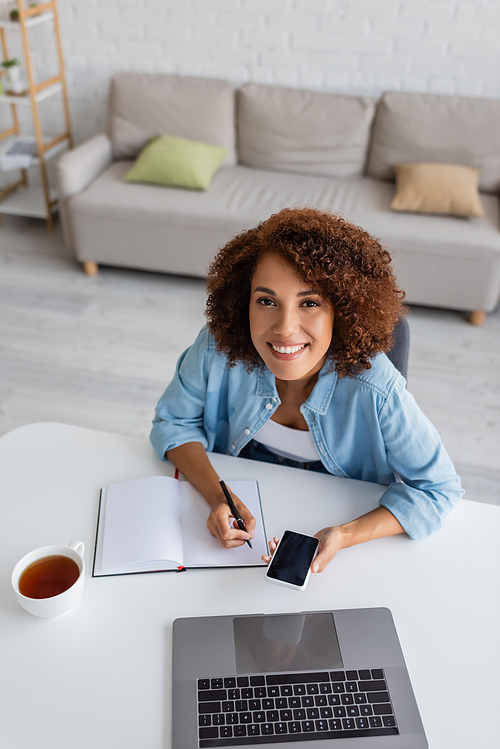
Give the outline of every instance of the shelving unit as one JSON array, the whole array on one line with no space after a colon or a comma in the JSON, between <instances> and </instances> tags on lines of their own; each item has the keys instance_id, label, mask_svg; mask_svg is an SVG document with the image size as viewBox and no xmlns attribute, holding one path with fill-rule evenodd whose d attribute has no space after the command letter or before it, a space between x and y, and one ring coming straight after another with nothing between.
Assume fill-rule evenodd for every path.
<instances>
[{"instance_id":1,"label":"shelving unit","mask_svg":"<svg viewBox=\"0 0 500 749\"><path fill-rule=\"evenodd\" d=\"M33 7L25 7L22 0L18 0L17 4L19 15L19 21L0 20L0 41L3 60L8 60L7 32L11 30L20 32L22 42L27 82L27 92L23 95L9 95L7 91L0 94L0 103L11 107L12 126L0 133L0 151L6 151L21 135L17 107L31 107L35 137L31 139L37 146L37 156L31 163L39 165L41 177L41 188L29 186L27 169L20 169L21 177L0 192L0 214L9 214L31 216L45 219L49 230L53 229L53 215L58 206L57 196L49 183L47 162L65 148L73 146L73 142L58 16L56 0L52 0ZM37 84L34 79L28 30L37 24L52 22L58 61L58 75ZM38 106L43 101L59 93L62 94L65 129L61 134L49 140L43 136ZM23 136L22 141L31 140Z\"/></svg>"}]
</instances>

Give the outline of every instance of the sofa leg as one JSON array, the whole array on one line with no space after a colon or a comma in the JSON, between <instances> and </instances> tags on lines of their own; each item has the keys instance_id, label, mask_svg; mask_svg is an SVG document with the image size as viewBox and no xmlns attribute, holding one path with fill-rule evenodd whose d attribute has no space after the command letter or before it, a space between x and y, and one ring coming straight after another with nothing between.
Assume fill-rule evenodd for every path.
<instances>
[{"instance_id":1,"label":"sofa leg","mask_svg":"<svg viewBox=\"0 0 500 749\"><path fill-rule=\"evenodd\" d=\"M486 316L486 312L479 310L475 310L471 312L470 319L470 323L473 325L478 326L482 325L484 321Z\"/></svg>"},{"instance_id":2,"label":"sofa leg","mask_svg":"<svg viewBox=\"0 0 500 749\"><path fill-rule=\"evenodd\" d=\"M94 276L97 275L98 271L98 264L92 261L84 261L83 264L83 269L86 275L90 276Z\"/></svg>"}]
</instances>

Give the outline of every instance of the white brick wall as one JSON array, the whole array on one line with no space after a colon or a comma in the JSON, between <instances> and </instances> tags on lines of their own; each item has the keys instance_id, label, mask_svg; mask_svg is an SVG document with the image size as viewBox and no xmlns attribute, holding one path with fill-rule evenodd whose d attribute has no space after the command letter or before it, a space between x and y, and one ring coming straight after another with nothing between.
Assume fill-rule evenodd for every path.
<instances>
[{"instance_id":1,"label":"white brick wall","mask_svg":"<svg viewBox=\"0 0 500 749\"><path fill-rule=\"evenodd\" d=\"M249 81L376 95L387 89L435 92L500 98L500 0L58 0L72 115L77 142L104 128L108 85L111 74L122 69L231 79L237 84ZM31 31L37 69L42 77L45 66L54 69L54 56L50 49L50 28L41 26ZM59 130L55 115L59 108L44 104L43 118L52 132ZM21 52L15 32L9 32L10 53L14 56ZM0 130L8 121L8 108L0 109ZM22 122L30 129L31 119L26 112Z\"/></svg>"}]
</instances>

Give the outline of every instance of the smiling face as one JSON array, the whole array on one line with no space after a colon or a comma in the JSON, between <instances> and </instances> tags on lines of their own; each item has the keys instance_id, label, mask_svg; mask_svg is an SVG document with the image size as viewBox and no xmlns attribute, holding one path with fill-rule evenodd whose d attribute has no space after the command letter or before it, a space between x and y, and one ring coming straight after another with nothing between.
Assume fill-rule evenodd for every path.
<instances>
[{"instance_id":1,"label":"smiling face","mask_svg":"<svg viewBox=\"0 0 500 749\"><path fill-rule=\"evenodd\" d=\"M252 280L249 310L250 330L253 344L267 366L278 379L287 381L308 380L321 369L325 361L332 337L334 314L333 306L302 280L293 267L276 254L270 253L263 256L257 266Z\"/></svg>"}]
</instances>

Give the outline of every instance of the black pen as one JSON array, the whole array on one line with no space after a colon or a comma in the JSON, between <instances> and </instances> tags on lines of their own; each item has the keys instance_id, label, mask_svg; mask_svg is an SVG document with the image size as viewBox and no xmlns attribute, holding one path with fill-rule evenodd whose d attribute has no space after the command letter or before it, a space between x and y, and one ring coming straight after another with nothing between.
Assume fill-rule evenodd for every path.
<instances>
[{"instance_id":1,"label":"black pen","mask_svg":"<svg viewBox=\"0 0 500 749\"><path fill-rule=\"evenodd\" d=\"M223 491L228 504L239 527L241 531L247 532L244 524L235 505L227 488L223 480L220 480L220 484ZM251 549L252 547L250 540L245 540Z\"/></svg>"}]
</instances>

